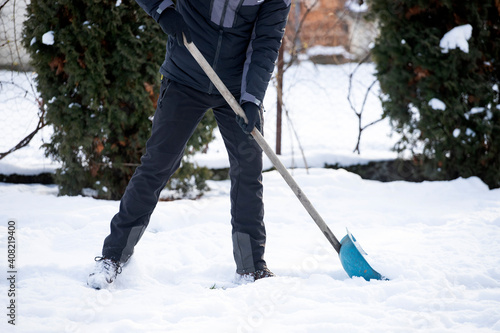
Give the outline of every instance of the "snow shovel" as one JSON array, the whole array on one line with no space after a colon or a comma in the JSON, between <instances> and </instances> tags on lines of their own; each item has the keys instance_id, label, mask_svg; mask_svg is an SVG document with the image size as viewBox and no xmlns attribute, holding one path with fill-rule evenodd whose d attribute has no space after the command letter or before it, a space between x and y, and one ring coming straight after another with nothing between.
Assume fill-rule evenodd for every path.
<instances>
[{"instance_id":1,"label":"snow shovel","mask_svg":"<svg viewBox=\"0 0 500 333\"><path fill-rule=\"evenodd\" d=\"M250 133L263 150L294 193L320 229L339 255L342 266L350 277L362 277L366 280L375 279L381 280L385 278L371 267L366 260L365 256L366 254L361 248L354 237L349 233L339 242L322 218L282 163L259 131L255 127L251 133ZM184 35L184 44L215 86L231 107L235 113L248 122L245 113L236 100L209 64L193 42L188 43Z\"/></svg>"}]
</instances>

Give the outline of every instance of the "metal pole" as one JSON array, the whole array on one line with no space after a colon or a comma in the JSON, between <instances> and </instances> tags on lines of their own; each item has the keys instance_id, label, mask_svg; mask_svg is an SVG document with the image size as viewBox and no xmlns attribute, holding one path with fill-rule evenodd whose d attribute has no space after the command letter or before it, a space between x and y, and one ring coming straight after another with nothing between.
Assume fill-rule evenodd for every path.
<instances>
[{"instance_id":1,"label":"metal pole","mask_svg":"<svg viewBox=\"0 0 500 333\"><path fill-rule=\"evenodd\" d=\"M282 43L279 52L278 56L277 69L277 111L276 134L276 148L275 150L277 155L281 155L281 148L282 126L282 116L283 94L283 81L284 61L283 57L284 49L284 43Z\"/></svg>"}]
</instances>

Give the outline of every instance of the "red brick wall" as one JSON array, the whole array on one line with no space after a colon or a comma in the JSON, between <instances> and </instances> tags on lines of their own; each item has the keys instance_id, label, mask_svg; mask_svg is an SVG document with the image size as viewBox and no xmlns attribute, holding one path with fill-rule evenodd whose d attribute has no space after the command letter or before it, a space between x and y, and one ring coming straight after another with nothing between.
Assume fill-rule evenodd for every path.
<instances>
[{"instance_id":1,"label":"red brick wall","mask_svg":"<svg viewBox=\"0 0 500 333\"><path fill-rule=\"evenodd\" d=\"M340 19L344 10L344 6L345 0L302 0L299 2L300 8L300 13L299 22L306 12L308 7L315 3L316 4L308 14L302 26L300 37L301 43L304 48L316 45L333 46L342 45L346 45L348 41L348 25L344 20ZM285 39L287 48L291 47L293 38L295 34L296 24L296 2L292 0L292 7L290 13Z\"/></svg>"}]
</instances>

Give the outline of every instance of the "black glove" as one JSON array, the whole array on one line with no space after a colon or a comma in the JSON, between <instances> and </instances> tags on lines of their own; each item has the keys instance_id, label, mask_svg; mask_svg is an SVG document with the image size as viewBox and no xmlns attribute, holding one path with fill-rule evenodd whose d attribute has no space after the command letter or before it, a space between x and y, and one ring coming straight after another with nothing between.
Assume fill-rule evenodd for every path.
<instances>
[{"instance_id":1,"label":"black glove","mask_svg":"<svg viewBox=\"0 0 500 333\"><path fill-rule=\"evenodd\" d=\"M245 113L249 123L245 123L245 120L241 117L237 115L236 120L242 129L246 134L250 134L255 126L260 131L261 122L260 115L260 108L255 104L251 102L244 102L241 106Z\"/></svg>"},{"instance_id":2,"label":"black glove","mask_svg":"<svg viewBox=\"0 0 500 333\"><path fill-rule=\"evenodd\" d=\"M184 46L182 34L184 33L189 44L192 41L189 28L185 22L181 14L171 7L169 7L163 11L158 21L163 31L168 35L174 38L176 38L177 42L180 46Z\"/></svg>"}]
</instances>

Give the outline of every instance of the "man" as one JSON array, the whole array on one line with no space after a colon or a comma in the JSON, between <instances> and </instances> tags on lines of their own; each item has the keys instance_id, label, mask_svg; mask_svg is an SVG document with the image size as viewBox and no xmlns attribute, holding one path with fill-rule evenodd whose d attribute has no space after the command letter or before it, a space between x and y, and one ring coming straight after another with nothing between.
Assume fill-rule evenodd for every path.
<instances>
[{"instance_id":1,"label":"man","mask_svg":"<svg viewBox=\"0 0 500 333\"><path fill-rule=\"evenodd\" d=\"M151 134L146 146L146 151L121 200L119 212L112 218L110 235L105 239L101 257L97 258L94 271L89 275L88 283L92 288L101 289L113 282L123 266L129 259L146 228L159 196L167 181L180 165L186 143L206 111L212 108L229 156L231 185L231 215L233 250L237 275L253 280L274 275L267 267L264 257L266 236L263 218L264 213L262 197L262 150L249 134L255 128L262 129L262 101L274 67L292 0L177 0L176 5L170 0L137 0L138 4L157 21L168 36L166 58L160 70L163 79ZM235 114L219 93L183 44L183 34L189 42L194 42L228 88L239 101L248 119L247 123Z\"/></svg>"}]
</instances>

